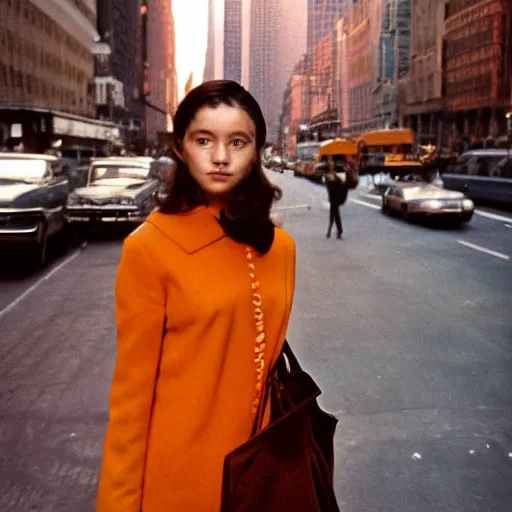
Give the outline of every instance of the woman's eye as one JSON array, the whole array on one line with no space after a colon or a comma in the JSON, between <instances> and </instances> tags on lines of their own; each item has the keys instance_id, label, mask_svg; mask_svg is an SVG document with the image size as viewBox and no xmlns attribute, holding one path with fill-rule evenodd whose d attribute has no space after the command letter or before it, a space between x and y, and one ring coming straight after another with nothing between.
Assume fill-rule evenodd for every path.
<instances>
[{"instance_id":1,"label":"woman's eye","mask_svg":"<svg viewBox=\"0 0 512 512\"><path fill-rule=\"evenodd\" d=\"M236 147L243 147L245 145L245 141L241 139L236 139L231 143Z\"/></svg>"},{"instance_id":2,"label":"woman's eye","mask_svg":"<svg viewBox=\"0 0 512 512\"><path fill-rule=\"evenodd\" d=\"M199 137L201 138L196 139L196 141L199 145L204 146L208 144L209 142L209 140L208 139L204 137Z\"/></svg>"}]
</instances>

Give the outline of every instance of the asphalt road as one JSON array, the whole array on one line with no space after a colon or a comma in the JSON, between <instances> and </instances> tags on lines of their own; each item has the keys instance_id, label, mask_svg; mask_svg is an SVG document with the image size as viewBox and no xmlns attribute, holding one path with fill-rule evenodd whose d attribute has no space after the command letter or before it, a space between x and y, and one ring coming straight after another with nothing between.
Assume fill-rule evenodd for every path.
<instances>
[{"instance_id":1,"label":"asphalt road","mask_svg":"<svg viewBox=\"0 0 512 512\"><path fill-rule=\"evenodd\" d=\"M298 250L296 299L288 337L305 368L311 372L322 388L321 404L339 418L336 440L336 489L343 512L452 511L510 512L512 500L512 232L512 219L478 215L463 229L441 229L412 225L380 214L378 198L366 195L363 187L352 193L343 210L344 240L325 239L328 212L325 189L287 174L270 174L272 178L286 193L275 214L296 240ZM4 265L0 285L0 512L93 512L115 349L113 286L123 237L93 239L85 249L58 254L46 269L36 275L19 276Z\"/></svg>"}]
</instances>

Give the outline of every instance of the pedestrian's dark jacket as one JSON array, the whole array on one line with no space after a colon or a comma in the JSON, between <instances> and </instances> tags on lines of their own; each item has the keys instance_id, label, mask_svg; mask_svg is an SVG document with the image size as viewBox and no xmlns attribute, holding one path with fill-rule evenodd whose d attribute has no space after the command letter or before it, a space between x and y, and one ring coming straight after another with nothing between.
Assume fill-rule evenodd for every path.
<instances>
[{"instance_id":1,"label":"pedestrian's dark jacket","mask_svg":"<svg viewBox=\"0 0 512 512\"><path fill-rule=\"evenodd\" d=\"M333 178L328 174L326 174L325 179L329 200L330 203L337 206L343 205L346 202L348 194L348 188L336 174Z\"/></svg>"}]
</instances>

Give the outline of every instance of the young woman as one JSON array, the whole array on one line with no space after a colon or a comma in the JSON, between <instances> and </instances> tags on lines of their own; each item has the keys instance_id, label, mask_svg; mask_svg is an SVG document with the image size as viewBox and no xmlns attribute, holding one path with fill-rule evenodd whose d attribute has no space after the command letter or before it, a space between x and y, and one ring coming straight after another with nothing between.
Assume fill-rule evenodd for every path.
<instances>
[{"instance_id":1,"label":"young woman","mask_svg":"<svg viewBox=\"0 0 512 512\"><path fill-rule=\"evenodd\" d=\"M283 345L292 306L295 276L295 245L289 236L270 221L271 205L282 193L265 178L259 156L266 139L266 125L258 104L250 94L234 81L211 81L192 90L181 103L174 118L175 154L178 164L172 190L161 206L124 243L116 284L117 359L112 383L109 424L106 433L96 512L161 512L166 511L219 512L224 456L249 438L265 380Z\"/></svg>"}]
</instances>

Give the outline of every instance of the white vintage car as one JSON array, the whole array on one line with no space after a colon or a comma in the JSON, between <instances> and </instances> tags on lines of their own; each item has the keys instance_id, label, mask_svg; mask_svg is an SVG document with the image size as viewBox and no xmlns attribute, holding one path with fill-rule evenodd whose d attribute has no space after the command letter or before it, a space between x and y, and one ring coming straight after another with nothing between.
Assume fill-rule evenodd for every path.
<instances>
[{"instance_id":1,"label":"white vintage car","mask_svg":"<svg viewBox=\"0 0 512 512\"><path fill-rule=\"evenodd\" d=\"M89 169L86 187L76 188L69 196L66 207L67 218L71 223L108 222L142 223L156 205L158 189L160 184L156 160L144 157L111 157L92 161Z\"/></svg>"},{"instance_id":2,"label":"white vintage car","mask_svg":"<svg viewBox=\"0 0 512 512\"><path fill-rule=\"evenodd\" d=\"M407 177L402 181L390 182L383 194L382 203L382 212L388 214L400 214L407 220L412 221L433 218L444 218L458 221L462 223L469 222L474 214L474 203L461 192L447 190L430 183L424 181L419 177Z\"/></svg>"}]
</instances>

